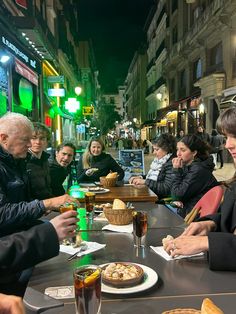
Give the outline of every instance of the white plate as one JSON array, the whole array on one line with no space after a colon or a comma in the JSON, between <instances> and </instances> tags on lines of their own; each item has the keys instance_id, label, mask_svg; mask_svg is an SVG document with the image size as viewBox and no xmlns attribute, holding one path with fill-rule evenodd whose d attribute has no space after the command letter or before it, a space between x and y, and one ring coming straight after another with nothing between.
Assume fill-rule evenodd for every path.
<instances>
[{"instance_id":1,"label":"white plate","mask_svg":"<svg viewBox=\"0 0 236 314\"><path fill-rule=\"evenodd\" d=\"M96 191L90 190L87 188L80 188L81 191L86 192L91 192L97 194L101 194L106 193L110 191L109 189L104 189Z\"/></svg>"},{"instance_id":2,"label":"white plate","mask_svg":"<svg viewBox=\"0 0 236 314\"><path fill-rule=\"evenodd\" d=\"M120 288L116 288L111 286L105 285L107 284L102 283L102 292L114 294L130 294L140 292L148 289L155 285L158 280L158 274L151 268L147 266L140 264L132 263L139 266L144 270L144 281L138 285L131 287ZM101 267L103 267L106 265L111 264L109 263L105 264L99 266Z\"/></svg>"}]
</instances>

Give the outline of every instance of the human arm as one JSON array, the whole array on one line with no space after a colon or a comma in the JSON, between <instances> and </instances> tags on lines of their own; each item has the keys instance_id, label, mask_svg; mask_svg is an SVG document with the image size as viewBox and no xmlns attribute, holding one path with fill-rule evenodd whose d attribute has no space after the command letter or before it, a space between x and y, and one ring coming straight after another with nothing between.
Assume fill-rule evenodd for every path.
<instances>
[{"instance_id":1,"label":"human arm","mask_svg":"<svg viewBox=\"0 0 236 314\"><path fill-rule=\"evenodd\" d=\"M137 185L145 185L146 180L141 177L137 176L138 177L133 177L129 179L130 184Z\"/></svg>"},{"instance_id":2,"label":"human arm","mask_svg":"<svg viewBox=\"0 0 236 314\"><path fill-rule=\"evenodd\" d=\"M118 176L118 181L121 181L124 177L124 171L121 167L115 160L113 157L108 154L107 156L108 156L109 167L109 171L116 172L117 172Z\"/></svg>"},{"instance_id":3,"label":"human arm","mask_svg":"<svg viewBox=\"0 0 236 314\"><path fill-rule=\"evenodd\" d=\"M68 211L54 218L49 222L41 223L30 228L28 230L16 233L0 238L0 275L6 275L12 272L18 272L33 266L38 263L58 255L59 251L59 241L71 235L76 228L76 222L78 221L76 217L77 213L74 211Z\"/></svg>"},{"instance_id":4,"label":"human arm","mask_svg":"<svg viewBox=\"0 0 236 314\"><path fill-rule=\"evenodd\" d=\"M0 313L5 314L25 314L25 311L23 303L21 298L16 296L10 295L0 294Z\"/></svg>"}]
</instances>

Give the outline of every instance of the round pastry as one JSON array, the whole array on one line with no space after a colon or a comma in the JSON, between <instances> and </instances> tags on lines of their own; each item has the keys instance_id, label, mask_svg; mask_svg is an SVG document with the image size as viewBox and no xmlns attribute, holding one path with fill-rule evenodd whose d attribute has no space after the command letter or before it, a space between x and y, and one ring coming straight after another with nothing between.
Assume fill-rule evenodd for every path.
<instances>
[{"instance_id":1,"label":"round pastry","mask_svg":"<svg viewBox=\"0 0 236 314\"><path fill-rule=\"evenodd\" d=\"M115 262L117 263L111 263L107 265L103 268L102 275L102 280L104 284L119 288L124 287L129 287L134 286L139 284L143 281L144 277L144 273L143 269L139 266L135 264L131 263Z\"/></svg>"}]
</instances>

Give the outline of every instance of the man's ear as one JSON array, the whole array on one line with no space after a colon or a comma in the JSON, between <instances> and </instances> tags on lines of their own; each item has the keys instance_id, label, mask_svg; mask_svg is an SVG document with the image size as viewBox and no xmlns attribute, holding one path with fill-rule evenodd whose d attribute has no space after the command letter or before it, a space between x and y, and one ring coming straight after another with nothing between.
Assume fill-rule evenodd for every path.
<instances>
[{"instance_id":1,"label":"man's ear","mask_svg":"<svg viewBox=\"0 0 236 314\"><path fill-rule=\"evenodd\" d=\"M8 135L3 133L0 133L0 141L1 143L5 143L8 137Z\"/></svg>"}]
</instances>

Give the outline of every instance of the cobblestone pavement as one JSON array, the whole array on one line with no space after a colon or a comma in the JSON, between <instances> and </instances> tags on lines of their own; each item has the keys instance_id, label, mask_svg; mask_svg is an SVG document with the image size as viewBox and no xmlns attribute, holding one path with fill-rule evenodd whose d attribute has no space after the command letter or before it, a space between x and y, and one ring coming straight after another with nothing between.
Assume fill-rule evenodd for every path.
<instances>
[{"instance_id":1,"label":"cobblestone pavement","mask_svg":"<svg viewBox=\"0 0 236 314\"><path fill-rule=\"evenodd\" d=\"M213 173L214 175L218 181L222 181L230 179L233 175L235 171L235 168L233 163L224 163L224 164L223 168L215 170ZM150 167L150 165L154 157L152 154L150 155L144 155L145 169L146 174ZM114 158L118 158L118 151L112 148L109 148L108 151Z\"/></svg>"}]
</instances>

